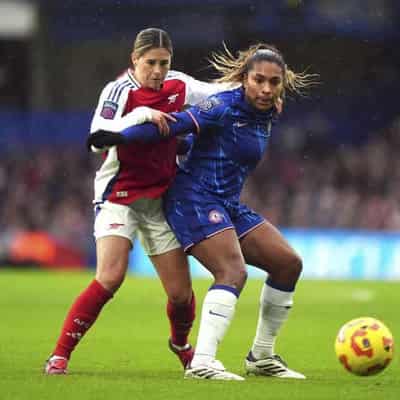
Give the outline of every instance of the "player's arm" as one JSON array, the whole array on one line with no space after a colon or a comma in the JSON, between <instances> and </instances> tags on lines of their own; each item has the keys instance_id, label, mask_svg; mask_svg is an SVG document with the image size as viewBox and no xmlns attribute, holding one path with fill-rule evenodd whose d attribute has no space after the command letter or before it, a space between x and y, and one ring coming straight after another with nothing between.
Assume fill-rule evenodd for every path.
<instances>
[{"instance_id":1,"label":"player's arm","mask_svg":"<svg viewBox=\"0 0 400 400\"><path fill-rule=\"evenodd\" d=\"M129 127L119 132L115 132L100 130L91 134L88 139L87 145L99 147L127 144L139 141L149 143L156 142L180 135L184 135L193 132L199 135L202 131L206 131L212 127L221 126L221 121L225 111L225 106L216 98L211 97L204 102L185 111L171 114L176 121L168 121L169 131L169 135L166 136L160 133L156 125L149 123Z\"/></svg>"},{"instance_id":2,"label":"player's arm","mask_svg":"<svg viewBox=\"0 0 400 400\"><path fill-rule=\"evenodd\" d=\"M119 83L114 81L107 84L101 92L98 103L93 116L90 128L90 133L96 132L103 129L114 131L118 131L128 126L145 122L151 120L150 110L146 107L138 107L130 113L123 117L129 92L129 87L123 87L121 90ZM101 152L107 150L106 148L99 148L92 146L88 149L94 152Z\"/></svg>"},{"instance_id":3,"label":"player's arm","mask_svg":"<svg viewBox=\"0 0 400 400\"><path fill-rule=\"evenodd\" d=\"M114 131L118 131L129 125L142 123L147 121L151 121L151 113L149 107L137 107L130 113L123 117L130 89L126 86L119 90L119 86L118 82L109 82L102 91L91 123L90 132L95 132L101 129L105 129Z\"/></svg>"},{"instance_id":4,"label":"player's arm","mask_svg":"<svg viewBox=\"0 0 400 400\"><path fill-rule=\"evenodd\" d=\"M115 132L120 132L132 126L140 125L146 122L151 122L155 124L163 135L167 135L169 131L169 127L167 123L168 120L174 122L175 120L173 116L167 113L144 106L141 106L136 108L127 114L120 118L116 120L107 120L102 122L101 126L97 129L95 131L101 130ZM92 129L91 133L95 132Z\"/></svg>"},{"instance_id":5,"label":"player's arm","mask_svg":"<svg viewBox=\"0 0 400 400\"><path fill-rule=\"evenodd\" d=\"M177 155L186 155L190 150L193 146L195 139L195 134L191 133L188 134L183 136L179 136L178 138Z\"/></svg>"},{"instance_id":6,"label":"player's arm","mask_svg":"<svg viewBox=\"0 0 400 400\"><path fill-rule=\"evenodd\" d=\"M145 123L141 125L136 125L130 126L118 132L103 130L99 130L93 133L88 137L87 142L88 146L102 147L126 144L139 141L148 143L161 141L171 137L187 134L194 131L197 131L196 123L189 111L190 110L172 114L175 121L168 120L169 133L167 136L162 134L154 123Z\"/></svg>"},{"instance_id":7,"label":"player's arm","mask_svg":"<svg viewBox=\"0 0 400 400\"><path fill-rule=\"evenodd\" d=\"M131 126L142 124L146 122L151 122L155 123L162 134L167 135L169 127L166 122L168 119L174 121L173 117L168 114L144 106L138 107L125 115L123 115L128 97L129 91L129 87L122 88L122 90L118 89L118 84L115 82L110 82L103 90L100 96L98 104L93 117L90 129L91 134L100 130L114 132L119 132ZM92 145L88 148L94 152L101 152L108 149L104 146L100 148Z\"/></svg>"}]
</instances>

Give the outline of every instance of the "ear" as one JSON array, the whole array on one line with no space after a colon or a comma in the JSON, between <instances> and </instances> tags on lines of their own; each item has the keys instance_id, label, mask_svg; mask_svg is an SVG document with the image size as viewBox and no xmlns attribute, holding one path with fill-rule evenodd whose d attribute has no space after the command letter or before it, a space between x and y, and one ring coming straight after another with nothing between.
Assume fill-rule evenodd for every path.
<instances>
[{"instance_id":1,"label":"ear","mask_svg":"<svg viewBox=\"0 0 400 400\"><path fill-rule=\"evenodd\" d=\"M248 85L248 74L247 72L243 74L242 82L242 86L246 89Z\"/></svg>"},{"instance_id":2,"label":"ear","mask_svg":"<svg viewBox=\"0 0 400 400\"><path fill-rule=\"evenodd\" d=\"M132 52L131 55L131 60L133 67L135 67L137 63L137 57L135 53L136 52Z\"/></svg>"}]
</instances>

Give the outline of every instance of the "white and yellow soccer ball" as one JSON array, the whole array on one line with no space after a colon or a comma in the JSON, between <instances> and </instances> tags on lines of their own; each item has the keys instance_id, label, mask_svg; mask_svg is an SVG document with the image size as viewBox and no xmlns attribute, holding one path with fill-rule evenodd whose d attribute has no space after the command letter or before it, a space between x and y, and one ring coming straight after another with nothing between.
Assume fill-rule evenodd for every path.
<instances>
[{"instance_id":1,"label":"white and yellow soccer ball","mask_svg":"<svg viewBox=\"0 0 400 400\"><path fill-rule=\"evenodd\" d=\"M335 350L338 359L345 369L354 374L364 376L374 375L380 372L386 368L393 358L394 346L394 342L393 337L389 329L379 320L369 317L363 317L349 321L341 327L337 335L335 343Z\"/></svg>"}]
</instances>

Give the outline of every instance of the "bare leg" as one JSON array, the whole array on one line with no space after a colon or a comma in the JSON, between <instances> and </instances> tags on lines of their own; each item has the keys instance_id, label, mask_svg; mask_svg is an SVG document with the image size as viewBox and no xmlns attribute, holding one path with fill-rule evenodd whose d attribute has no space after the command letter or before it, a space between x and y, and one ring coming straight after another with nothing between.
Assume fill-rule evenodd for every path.
<instances>
[{"instance_id":1,"label":"bare leg","mask_svg":"<svg viewBox=\"0 0 400 400\"><path fill-rule=\"evenodd\" d=\"M282 235L272 224L265 222L247 234L241 241L241 248L245 259L247 263L268 272L270 280L278 287L286 288L293 290L302 270L302 262L300 258Z\"/></svg>"}]
</instances>

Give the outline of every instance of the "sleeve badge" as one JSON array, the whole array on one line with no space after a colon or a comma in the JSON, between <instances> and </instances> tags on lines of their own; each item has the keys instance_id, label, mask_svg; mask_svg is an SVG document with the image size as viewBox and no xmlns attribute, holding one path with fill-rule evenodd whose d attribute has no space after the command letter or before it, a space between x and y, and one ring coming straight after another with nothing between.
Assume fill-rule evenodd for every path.
<instances>
[{"instance_id":1,"label":"sleeve badge","mask_svg":"<svg viewBox=\"0 0 400 400\"><path fill-rule=\"evenodd\" d=\"M104 101L102 109L99 115L105 119L114 119L115 116L118 108L118 104L114 102L110 101Z\"/></svg>"},{"instance_id":2,"label":"sleeve badge","mask_svg":"<svg viewBox=\"0 0 400 400\"><path fill-rule=\"evenodd\" d=\"M198 104L198 108L201 110L206 112L209 111L216 106L220 104L220 102L218 98L216 97L209 97Z\"/></svg>"}]
</instances>

